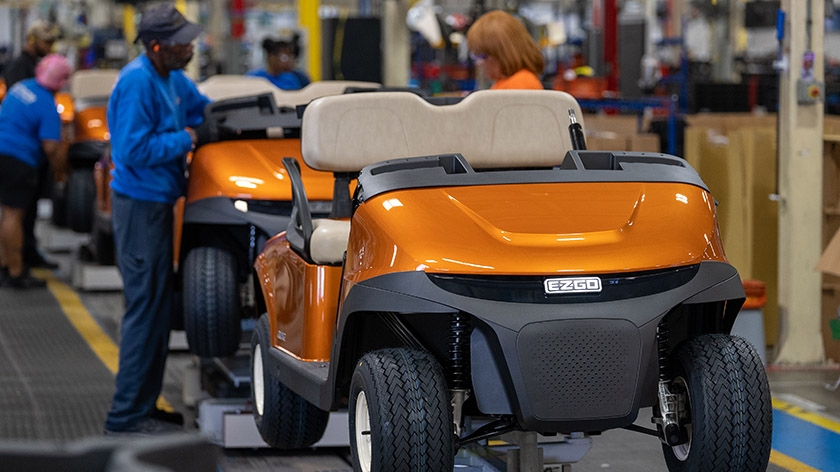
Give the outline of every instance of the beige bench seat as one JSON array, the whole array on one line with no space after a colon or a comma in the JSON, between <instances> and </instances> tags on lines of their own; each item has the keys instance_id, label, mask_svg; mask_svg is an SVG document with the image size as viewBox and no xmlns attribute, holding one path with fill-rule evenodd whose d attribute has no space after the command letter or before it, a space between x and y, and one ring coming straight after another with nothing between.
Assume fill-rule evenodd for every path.
<instances>
[{"instance_id":1,"label":"beige bench seat","mask_svg":"<svg viewBox=\"0 0 840 472\"><path fill-rule=\"evenodd\" d=\"M274 94L275 104L279 107L295 107L299 105L304 105L317 98L326 96L342 94L348 87L371 88L379 88L379 84L368 82L346 81L326 81L314 82L299 90L282 90L263 77L259 77L240 75L219 75L210 77L198 85L199 91L213 101L250 96L266 93Z\"/></svg>"}]
</instances>

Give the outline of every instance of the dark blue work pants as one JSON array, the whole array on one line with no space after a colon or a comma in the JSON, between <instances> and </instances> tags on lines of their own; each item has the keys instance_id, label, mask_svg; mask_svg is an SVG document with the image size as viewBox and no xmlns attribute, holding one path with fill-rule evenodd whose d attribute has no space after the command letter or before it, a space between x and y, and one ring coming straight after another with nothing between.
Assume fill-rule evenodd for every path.
<instances>
[{"instance_id":1,"label":"dark blue work pants","mask_svg":"<svg viewBox=\"0 0 840 472\"><path fill-rule=\"evenodd\" d=\"M119 368L116 378L116 389L104 428L113 431L121 431L142 421L153 407L161 391L168 348L173 291L173 205L169 204L136 200L112 191L112 217L119 270L123 280L126 311L122 321L119 355Z\"/></svg>"}]
</instances>

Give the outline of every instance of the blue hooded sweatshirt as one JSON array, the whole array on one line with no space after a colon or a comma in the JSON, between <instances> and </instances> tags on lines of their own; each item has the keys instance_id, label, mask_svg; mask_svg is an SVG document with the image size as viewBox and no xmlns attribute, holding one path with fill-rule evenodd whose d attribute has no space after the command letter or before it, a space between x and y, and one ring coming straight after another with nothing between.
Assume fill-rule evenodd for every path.
<instances>
[{"instance_id":1,"label":"blue hooded sweatshirt","mask_svg":"<svg viewBox=\"0 0 840 472\"><path fill-rule=\"evenodd\" d=\"M112 159L115 166L111 187L117 192L137 200L167 203L173 203L184 194L186 183L186 155L192 148L191 138L185 128L198 126L203 120L203 110L210 101L198 91L194 83L179 70L171 71L166 79L160 76L144 53L122 69L108 102L107 119L111 137Z\"/></svg>"}]
</instances>

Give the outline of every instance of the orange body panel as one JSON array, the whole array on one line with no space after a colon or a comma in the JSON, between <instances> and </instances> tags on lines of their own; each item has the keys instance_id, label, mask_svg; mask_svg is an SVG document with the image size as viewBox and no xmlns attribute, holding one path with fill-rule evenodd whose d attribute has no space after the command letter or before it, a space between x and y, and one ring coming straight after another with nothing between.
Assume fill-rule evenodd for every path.
<instances>
[{"instance_id":1,"label":"orange body panel","mask_svg":"<svg viewBox=\"0 0 840 472\"><path fill-rule=\"evenodd\" d=\"M310 361L330 361L340 285L341 267L312 265L307 263L290 249L284 233L270 240L254 264L261 283L272 334L272 345L281 349L300 359Z\"/></svg>"},{"instance_id":2,"label":"orange body panel","mask_svg":"<svg viewBox=\"0 0 840 472\"><path fill-rule=\"evenodd\" d=\"M96 162L94 166L94 176L96 192L96 210L104 215L110 216L111 211L110 188L110 184L113 179L112 172L114 166L109 159L107 164L102 161Z\"/></svg>"},{"instance_id":3,"label":"orange body panel","mask_svg":"<svg viewBox=\"0 0 840 472\"><path fill-rule=\"evenodd\" d=\"M648 270L693 264L705 260L725 260L712 197L706 190L688 184L668 183L599 182L585 183L522 184L401 190L379 195L365 202L355 213L347 252L344 293L355 283L383 274L402 271L421 271L441 273L519 275L610 273Z\"/></svg>"},{"instance_id":4,"label":"orange body panel","mask_svg":"<svg viewBox=\"0 0 840 472\"><path fill-rule=\"evenodd\" d=\"M309 200L331 200L334 180L332 173L316 171L306 166L301 159L300 139L256 139L250 140L224 141L201 146L190 161L187 203L210 197L225 196L233 198L264 200L292 200L291 186L282 161L282 157L294 157L300 161L303 181Z\"/></svg>"},{"instance_id":5,"label":"orange body panel","mask_svg":"<svg viewBox=\"0 0 840 472\"><path fill-rule=\"evenodd\" d=\"M180 197L175 203L173 210L174 214L173 223L173 264L176 269L178 268L180 259L180 254L181 240L183 232L183 223L185 203L185 197Z\"/></svg>"},{"instance_id":6,"label":"orange body panel","mask_svg":"<svg viewBox=\"0 0 840 472\"><path fill-rule=\"evenodd\" d=\"M55 94L55 99L58 111L62 122L67 123L73 122L74 118L74 103L72 98L69 93L64 93L60 92Z\"/></svg>"},{"instance_id":7,"label":"orange body panel","mask_svg":"<svg viewBox=\"0 0 840 472\"><path fill-rule=\"evenodd\" d=\"M75 141L97 140L106 141L110 139L110 135L108 131L106 113L106 107L90 107L75 113L74 124L74 137Z\"/></svg>"}]
</instances>

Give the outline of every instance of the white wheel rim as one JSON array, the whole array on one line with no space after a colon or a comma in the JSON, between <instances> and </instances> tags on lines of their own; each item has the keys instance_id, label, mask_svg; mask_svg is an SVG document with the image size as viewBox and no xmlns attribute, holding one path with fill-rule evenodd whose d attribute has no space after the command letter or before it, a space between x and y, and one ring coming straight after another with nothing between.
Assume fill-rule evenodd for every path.
<instances>
[{"instance_id":1,"label":"white wheel rim","mask_svg":"<svg viewBox=\"0 0 840 472\"><path fill-rule=\"evenodd\" d=\"M363 472L371 472L371 430L369 410L364 391L360 391L357 397L355 405L355 436L356 452L360 467Z\"/></svg>"},{"instance_id":2,"label":"white wheel rim","mask_svg":"<svg viewBox=\"0 0 840 472\"><path fill-rule=\"evenodd\" d=\"M261 350L261 346L257 344L254 349L253 356L253 363L252 384L254 391L254 398L256 411L261 417L264 413L264 403L265 397L264 388L263 367Z\"/></svg>"},{"instance_id":3,"label":"white wheel rim","mask_svg":"<svg viewBox=\"0 0 840 472\"><path fill-rule=\"evenodd\" d=\"M686 443L675 446L672 446L672 450L676 458L681 461L687 460L690 452L692 437L692 426L690 423L686 428L688 439ZM678 377L674 381L675 385L677 383L681 384L685 392L689 408L691 407L690 394L685 379Z\"/></svg>"}]
</instances>

